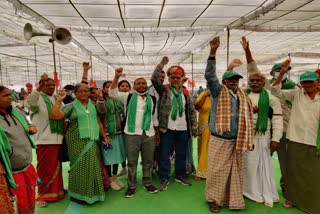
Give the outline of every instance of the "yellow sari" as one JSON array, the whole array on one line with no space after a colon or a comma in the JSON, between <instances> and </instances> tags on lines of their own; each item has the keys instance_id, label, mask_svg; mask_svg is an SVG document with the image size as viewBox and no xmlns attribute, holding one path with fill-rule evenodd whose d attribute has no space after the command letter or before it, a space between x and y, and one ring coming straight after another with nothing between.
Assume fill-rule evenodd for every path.
<instances>
[{"instance_id":1,"label":"yellow sari","mask_svg":"<svg viewBox=\"0 0 320 214\"><path fill-rule=\"evenodd\" d=\"M196 174L196 177L205 178L206 178L208 161L208 145L211 134L208 126L208 122L210 111L211 104L210 101L210 96L207 96L203 104L199 110L198 129L199 136L198 139L198 166ZM203 96L205 96L206 91L205 91L200 94L196 100L196 102L199 100L203 99Z\"/></svg>"}]
</instances>

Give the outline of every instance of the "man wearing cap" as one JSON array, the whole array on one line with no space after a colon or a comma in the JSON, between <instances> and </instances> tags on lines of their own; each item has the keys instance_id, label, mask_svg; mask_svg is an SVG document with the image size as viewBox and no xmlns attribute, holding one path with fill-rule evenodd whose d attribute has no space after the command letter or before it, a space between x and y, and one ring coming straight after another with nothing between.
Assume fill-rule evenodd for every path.
<instances>
[{"instance_id":1,"label":"man wearing cap","mask_svg":"<svg viewBox=\"0 0 320 214\"><path fill-rule=\"evenodd\" d=\"M245 90L252 102L253 110L254 140L255 149L251 152L246 152L244 155L244 189L243 193L245 197L257 202L262 203L270 207L273 207L273 203L279 201L279 198L273 173L271 155L277 150L280 145L280 138L282 137L283 129L283 121L281 105L279 99L272 95L271 92L263 88L266 81L265 75L260 72L257 72L249 75L248 84L249 88Z\"/></svg>"},{"instance_id":2,"label":"man wearing cap","mask_svg":"<svg viewBox=\"0 0 320 214\"><path fill-rule=\"evenodd\" d=\"M284 197L285 195L286 200L282 205L287 208L294 206L293 205L309 213L319 213L320 209L319 197L320 195L320 188L318 184L320 177L320 98L320 93L317 88L318 82L317 83L318 75L314 72L308 71L300 75L299 77L302 88L294 90L281 90L281 79L284 74L287 73L290 61L284 61L282 65L280 73L272 89L272 93L281 99L285 99L292 102L292 109L288 127L287 136L289 141L287 151L286 179Z\"/></svg>"},{"instance_id":3,"label":"man wearing cap","mask_svg":"<svg viewBox=\"0 0 320 214\"><path fill-rule=\"evenodd\" d=\"M206 185L206 198L211 212L219 212L220 207L227 207L231 209L241 209L245 208L243 196L243 164L242 153L248 150L253 150L253 113L251 102L248 96L243 90L239 88L239 79L244 77L234 71L226 71L223 75L221 84L218 79L216 72L216 62L215 55L220 44L219 37L215 37L210 43L210 55L208 59L205 75L211 96L211 108L209 126L211 133L211 137L208 150L208 165Z\"/></svg>"},{"instance_id":4,"label":"man wearing cap","mask_svg":"<svg viewBox=\"0 0 320 214\"><path fill-rule=\"evenodd\" d=\"M281 173L282 175L280 180L280 184L283 192L284 190L285 177L286 157L286 147L288 141L286 137L289 120L292 104L289 100L283 99L280 100L283 114L283 134L280 140L280 146L278 150L277 150ZM253 73L260 72L258 68L256 63L253 58L249 46L249 41L247 41L245 37L242 37L241 43L245 52L247 63L247 70L249 75ZM273 66L270 73L273 78L266 81L264 88L268 90L271 90L272 85L275 81L278 76L279 76L281 67L281 62ZM282 76L281 83L282 89L292 90L296 88L296 83L286 78L289 76L286 74ZM291 68L289 66L289 71Z\"/></svg>"},{"instance_id":5,"label":"man wearing cap","mask_svg":"<svg viewBox=\"0 0 320 214\"><path fill-rule=\"evenodd\" d=\"M168 62L170 60L166 57L165 56L156 68L151 78L152 83L159 95L159 112L158 110L160 137L160 156L159 161L160 183L160 190L166 190L169 183L170 167L170 159L169 161L170 151L174 142L175 144L175 181L185 185L190 186L191 182L185 178L186 170L186 157L189 139L196 134L197 127L196 114L190 94L181 87L182 80L185 75L184 69L177 65L171 66L167 71L167 75L169 78L169 85L163 85L159 78L161 71Z\"/></svg>"}]
</instances>

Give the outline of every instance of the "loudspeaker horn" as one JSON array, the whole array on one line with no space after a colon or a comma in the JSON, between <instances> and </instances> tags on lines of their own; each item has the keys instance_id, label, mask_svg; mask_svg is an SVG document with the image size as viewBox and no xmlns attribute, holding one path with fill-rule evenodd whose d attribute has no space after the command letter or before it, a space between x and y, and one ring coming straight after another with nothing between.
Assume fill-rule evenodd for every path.
<instances>
[{"instance_id":1,"label":"loudspeaker horn","mask_svg":"<svg viewBox=\"0 0 320 214\"><path fill-rule=\"evenodd\" d=\"M35 29L30 23L27 23L24 27L24 35L25 39L29 41L32 37L41 36L52 36L52 38L48 41L52 42L52 39L60 44L65 45L71 42L72 38L70 31L64 28L58 28L54 30L52 35L50 34L44 33L39 30Z\"/></svg>"}]
</instances>

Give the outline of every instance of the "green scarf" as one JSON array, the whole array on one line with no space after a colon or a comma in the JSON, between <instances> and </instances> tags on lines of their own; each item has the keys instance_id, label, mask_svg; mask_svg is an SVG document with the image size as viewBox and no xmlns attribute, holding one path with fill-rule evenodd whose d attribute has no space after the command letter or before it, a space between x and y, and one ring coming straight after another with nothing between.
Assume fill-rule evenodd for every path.
<instances>
[{"instance_id":1,"label":"green scarf","mask_svg":"<svg viewBox=\"0 0 320 214\"><path fill-rule=\"evenodd\" d=\"M135 132L136 118L137 106L138 96L139 96L137 92L133 92L132 96L129 102L127 111L128 115L128 122L127 120L128 127L128 131L131 132ZM146 104L144 108L143 119L142 130L150 130L151 121L152 107L152 99L150 95L148 94L146 94Z\"/></svg>"},{"instance_id":2,"label":"green scarf","mask_svg":"<svg viewBox=\"0 0 320 214\"><path fill-rule=\"evenodd\" d=\"M20 123L23 127L28 138L30 143L31 143L32 148L36 149L36 146L33 138L28 132L29 126L26 119L22 113L18 110L15 108L13 108L11 114L12 112L12 114Z\"/></svg>"},{"instance_id":3,"label":"green scarf","mask_svg":"<svg viewBox=\"0 0 320 214\"><path fill-rule=\"evenodd\" d=\"M296 87L296 83L290 80L288 80L283 84L282 85L281 89L294 89ZM274 81L275 83L275 79L273 78L269 81L270 83L271 85Z\"/></svg>"},{"instance_id":4,"label":"green scarf","mask_svg":"<svg viewBox=\"0 0 320 214\"><path fill-rule=\"evenodd\" d=\"M63 127L64 121L63 119L61 120L56 121L56 120L49 119L49 122L51 133L63 134ZM50 114L51 110L53 105L51 101L48 97L48 96L42 93L41 94L41 95L45 103L47 108L48 114ZM55 99L56 101L56 96Z\"/></svg>"},{"instance_id":5,"label":"green scarf","mask_svg":"<svg viewBox=\"0 0 320 214\"><path fill-rule=\"evenodd\" d=\"M116 133L116 112L118 112L119 116L123 115L124 114L122 106L120 101L116 99L113 100L113 103L106 95L105 97L107 109L107 120L108 132L111 136L112 135Z\"/></svg>"},{"instance_id":6,"label":"green scarf","mask_svg":"<svg viewBox=\"0 0 320 214\"><path fill-rule=\"evenodd\" d=\"M174 87L171 86L170 89L174 96L173 97L172 101L171 114L171 118L172 120L176 120L178 111L179 111L179 117L182 117L184 109L183 107L182 94L182 88L179 89L178 92L176 91Z\"/></svg>"},{"instance_id":7,"label":"green scarf","mask_svg":"<svg viewBox=\"0 0 320 214\"><path fill-rule=\"evenodd\" d=\"M1 157L0 157L6 171L7 175L7 179L10 186L11 187L16 188L17 186L13 178L9 155L12 151L12 149L9 141L4 131L2 126L0 124L0 153ZM31 144L32 148L36 148L33 138L28 134L28 130L29 126L25 118L22 113L18 110L14 108L12 108L11 114L17 119L24 129L27 136Z\"/></svg>"},{"instance_id":8,"label":"green scarf","mask_svg":"<svg viewBox=\"0 0 320 214\"><path fill-rule=\"evenodd\" d=\"M97 113L95 107L90 100L88 102L86 107L81 104L78 99L73 100L73 105L77 113L78 126L80 139L88 138L91 140L98 140L99 138L99 127L97 117Z\"/></svg>"},{"instance_id":9,"label":"green scarf","mask_svg":"<svg viewBox=\"0 0 320 214\"><path fill-rule=\"evenodd\" d=\"M258 116L255 129L255 133L262 134L264 135L267 129L268 125L268 121L269 105L269 95L267 91L263 88L262 89L259 95L258 110ZM251 93L250 89L245 89L246 93L249 94Z\"/></svg>"},{"instance_id":10,"label":"green scarf","mask_svg":"<svg viewBox=\"0 0 320 214\"><path fill-rule=\"evenodd\" d=\"M1 125L0 126L0 158L3 165L5 169L6 173L7 180L8 182L10 187L16 188L17 186L13 178L12 173L10 159L9 160L9 155L12 151L11 145L10 144Z\"/></svg>"}]
</instances>

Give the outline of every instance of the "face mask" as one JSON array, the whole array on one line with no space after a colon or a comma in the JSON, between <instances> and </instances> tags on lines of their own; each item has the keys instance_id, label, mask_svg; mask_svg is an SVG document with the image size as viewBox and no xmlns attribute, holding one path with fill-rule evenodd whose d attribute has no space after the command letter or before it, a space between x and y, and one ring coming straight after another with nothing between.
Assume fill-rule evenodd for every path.
<instances>
[{"instance_id":1,"label":"face mask","mask_svg":"<svg viewBox=\"0 0 320 214\"><path fill-rule=\"evenodd\" d=\"M280 73L281 72L275 72L274 75L274 79L277 79ZM282 78L282 81L286 80L288 76L288 75L289 74L285 73Z\"/></svg>"}]
</instances>

